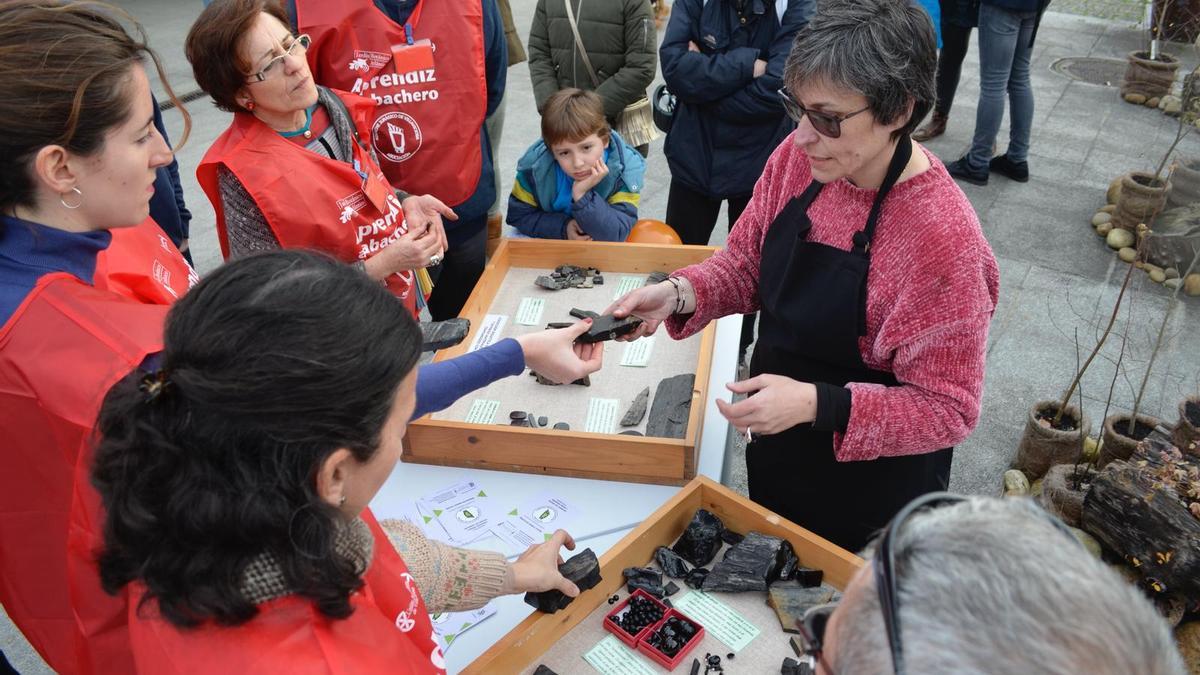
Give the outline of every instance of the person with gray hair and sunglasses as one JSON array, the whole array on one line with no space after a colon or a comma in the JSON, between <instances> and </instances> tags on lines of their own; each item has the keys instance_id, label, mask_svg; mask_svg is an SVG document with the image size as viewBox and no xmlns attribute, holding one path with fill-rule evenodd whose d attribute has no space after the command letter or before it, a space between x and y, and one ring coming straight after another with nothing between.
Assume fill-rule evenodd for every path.
<instances>
[{"instance_id":1,"label":"person with gray hair and sunglasses","mask_svg":"<svg viewBox=\"0 0 1200 675\"><path fill-rule=\"evenodd\" d=\"M800 624L811 666L818 675L852 674L1043 675L1183 675L1186 671L1166 622L1143 594L1083 547L1066 526L1027 499L959 496L936 492L913 501L899 513L878 540L872 558L849 583L840 604L811 608Z\"/></svg>"},{"instance_id":2,"label":"person with gray hair and sunglasses","mask_svg":"<svg viewBox=\"0 0 1200 675\"><path fill-rule=\"evenodd\" d=\"M675 272L665 282L636 290L613 305L616 316L637 315L645 321L629 339L653 332L662 321L676 340L693 334L718 317L761 310L762 321L747 380L727 385L733 393L754 394L736 403L716 402L721 413L750 441L745 450L750 498L846 549L857 550L911 498L947 488L953 447L972 431L979 416L988 328L998 295L999 270L972 206L940 161L909 136L934 103L935 40L932 23L924 10L904 0L826 0L799 33L786 60L779 100L798 126L773 153L726 248L704 262Z\"/></svg>"}]
</instances>

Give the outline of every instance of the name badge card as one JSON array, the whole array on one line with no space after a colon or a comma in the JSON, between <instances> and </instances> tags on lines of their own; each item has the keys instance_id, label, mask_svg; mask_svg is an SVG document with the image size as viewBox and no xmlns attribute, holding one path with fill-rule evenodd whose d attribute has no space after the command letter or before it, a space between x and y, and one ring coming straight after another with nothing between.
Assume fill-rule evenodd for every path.
<instances>
[{"instance_id":1,"label":"name badge card","mask_svg":"<svg viewBox=\"0 0 1200 675\"><path fill-rule=\"evenodd\" d=\"M420 70L434 69L434 58L432 42L426 38L409 43L403 43L392 46L393 59L397 74L403 74Z\"/></svg>"}]
</instances>

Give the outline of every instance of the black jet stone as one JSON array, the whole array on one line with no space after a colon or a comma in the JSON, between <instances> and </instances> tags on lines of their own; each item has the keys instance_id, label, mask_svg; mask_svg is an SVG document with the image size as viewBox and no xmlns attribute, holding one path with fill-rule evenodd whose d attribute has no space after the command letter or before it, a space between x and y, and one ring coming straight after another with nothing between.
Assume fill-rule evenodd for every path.
<instances>
[{"instance_id":1,"label":"black jet stone","mask_svg":"<svg viewBox=\"0 0 1200 675\"><path fill-rule=\"evenodd\" d=\"M666 596L671 596L679 591L679 587L674 581L666 583L664 587L664 591Z\"/></svg>"},{"instance_id":2,"label":"black jet stone","mask_svg":"<svg viewBox=\"0 0 1200 675\"><path fill-rule=\"evenodd\" d=\"M524 411L511 411L510 414L510 420L523 420L527 418L527 413Z\"/></svg>"},{"instance_id":3,"label":"black jet stone","mask_svg":"<svg viewBox=\"0 0 1200 675\"><path fill-rule=\"evenodd\" d=\"M696 589L702 589L705 580L709 573L709 569L702 567L698 567L691 570L684 579L685 584L691 588Z\"/></svg>"},{"instance_id":4,"label":"black jet stone","mask_svg":"<svg viewBox=\"0 0 1200 675\"><path fill-rule=\"evenodd\" d=\"M420 323L422 334L422 353L447 348L460 343L468 335L470 328L470 320L462 318L455 318L442 321Z\"/></svg>"},{"instance_id":5,"label":"black jet stone","mask_svg":"<svg viewBox=\"0 0 1200 675\"><path fill-rule=\"evenodd\" d=\"M690 671L690 675L699 675L700 663L699 659L693 659Z\"/></svg>"},{"instance_id":6,"label":"black jet stone","mask_svg":"<svg viewBox=\"0 0 1200 675\"><path fill-rule=\"evenodd\" d=\"M662 583L662 574L653 568L637 567L629 567L622 571L627 583L627 590L632 593L639 588L659 599L664 598L665 592Z\"/></svg>"},{"instance_id":7,"label":"black jet stone","mask_svg":"<svg viewBox=\"0 0 1200 675\"><path fill-rule=\"evenodd\" d=\"M620 425L626 427L636 426L641 423L646 413L649 395L649 387L645 387L635 398L621 420Z\"/></svg>"},{"instance_id":8,"label":"black jet stone","mask_svg":"<svg viewBox=\"0 0 1200 675\"><path fill-rule=\"evenodd\" d=\"M593 283L596 285L604 285L604 277L598 274L593 277Z\"/></svg>"},{"instance_id":9,"label":"black jet stone","mask_svg":"<svg viewBox=\"0 0 1200 675\"><path fill-rule=\"evenodd\" d=\"M552 429L559 430L569 430L570 428L569 424L564 422L559 422L554 425Z\"/></svg>"},{"instance_id":10,"label":"black jet stone","mask_svg":"<svg viewBox=\"0 0 1200 675\"><path fill-rule=\"evenodd\" d=\"M687 373L663 379L658 385L650 411L646 431L647 436L669 438L684 438L686 434L695 380L694 373Z\"/></svg>"},{"instance_id":11,"label":"black jet stone","mask_svg":"<svg viewBox=\"0 0 1200 675\"><path fill-rule=\"evenodd\" d=\"M721 520L710 512L704 509L698 509L694 514L685 531L672 546L671 550L685 560L698 567L706 565L711 562L720 549L722 544L721 533L725 528Z\"/></svg>"},{"instance_id":12,"label":"black jet stone","mask_svg":"<svg viewBox=\"0 0 1200 675\"><path fill-rule=\"evenodd\" d=\"M819 569L815 569L803 567L797 567L791 577L797 581L802 587L811 588L820 586L823 580L823 571Z\"/></svg>"},{"instance_id":13,"label":"black jet stone","mask_svg":"<svg viewBox=\"0 0 1200 675\"><path fill-rule=\"evenodd\" d=\"M592 318L592 324L588 331L576 339L577 342L586 343L593 343L611 340L633 332L643 321L633 315L622 319L618 319L611 315L601 315L588 311L575 308L570 311L571 315L581 319Z\"/></svg>"},{"instance_id":14,"label":"black jet stone","mask_svg":"<svg viewBox=\"0 0 1200 675\"><path fill-rule=\"evenodd\" d=\"M727 529L722 532L722 539L727 545L733 546L741 542L744 537L742 534Z\"/></svg>"},{"instance_id":15,"label":"black jet stone","mask_svg":"<svg viewBox=\"0 0 1200 675\"><path fill-rule=\"evenodd\" d=\"M547 426L549 421L547 416L539 416L538 421L538 426L543 428Z\"/></svg>"},{"instance_id":16,"label":"black jet stone","mask_svg":"<svg viewBox=\"0 0 1200 675\"><path fill-rule=\"evenodd\" d=\"M571 322L551 322L546 325L546 329L559 329L571 327L575 324Z\"/></svg>"},{"instance_id":17,"label":"black jet stone","mask_svg":"<svg viewBox=\"0 0 1200 675\"><path fill-rule=\"evenodd\" d=\"M790 543L785 540L756 532L750 532L740 543L726 551L723 559L715 564L704 583L705 592L718 591L733 592L744 591L765 591L771 583L780 579L779 572L786 567L795 556Z\"/></svg>"},{"instance_id":18,"label":"black jet stone","mask_svg":"<svg viewBox=\"0 0 1200 675\"><path fill-rule=\"evenodd\" d=\"M581 592L590 589L601 581L599 562L591 548L586 548L558 566L559 572L565 577L575 583ZM525 594L524 601L528 604L546 613L554 613L570 604L574 600L556 589L542 592Z\"/></svg>"},{"instance_id":19,"label":"black jet stone","mask_svg":"<svg viewBox=\"0 0 1200 675\"><path fill-rule=\"evenodd\" d=\"M557 673L544 665L539 664L537 668L533 673L533 675L558 675Z\"/></svg>"},{"instance_id":20,"label":"black jet stone","mask_svg":"<svg viewBox=\"0 0 1200 675\"><path fill-rule=\"evenodd\" d=\"M688 564L683 558L667 547L661 546L655 550L655 561L662 570L665 575L672 578L682 578L686 576L690 568Z\"/></svg>"}]
</instances>

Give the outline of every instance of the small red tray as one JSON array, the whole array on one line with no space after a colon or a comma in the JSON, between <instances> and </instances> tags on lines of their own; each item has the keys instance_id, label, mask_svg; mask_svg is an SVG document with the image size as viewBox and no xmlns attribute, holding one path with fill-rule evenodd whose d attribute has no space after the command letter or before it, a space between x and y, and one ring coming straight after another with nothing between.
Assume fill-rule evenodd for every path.
<instances>
[{"instance_id":1,"label":"small red tray","mask_svg":"<svg viewBox=\"0 0 1200 675\"><path fill-rule=\"evenodd\" d=\"M669 608L657 598L639 588L631 594L623 601L615 606L605 617L603 624L605 629L612 633L620 640L631 648L636 649L640 638L644 635L648 635L650 630L657 626L658 622L652 623L646 626L635 635L631 635L609 618L621 613L628 605L632 598L640 596L650 600L662 609L666 618Z\"/></svg>"},{"instance_id":2,"label":"small red tray","mask_svg":"<svg viewBox=\"0 0 1200 675\"><path fill-rule=\"evenodd\" d=\"M691 650L705 638L705 628L692 618L671 607L660 621L639 632L636 648L656 663L669 670L673 670L681 663ZM686 620L697 628L696 632L673 658L669 658L656 648L648 644L649 637L663 625L674 615Z\"/></svg>"}]
</instances>

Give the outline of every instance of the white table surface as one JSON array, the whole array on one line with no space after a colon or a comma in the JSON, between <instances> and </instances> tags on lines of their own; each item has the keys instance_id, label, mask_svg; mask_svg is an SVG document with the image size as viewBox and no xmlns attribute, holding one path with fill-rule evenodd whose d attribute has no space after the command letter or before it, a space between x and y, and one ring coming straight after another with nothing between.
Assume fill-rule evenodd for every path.
<instances>
[{"instance_id":1,"label":"white table surface","mask_svg":"<svg viewBox=\"0 0 1200 675\"><path fill-rule=\"evenodd\" d=\"M468 478L478 481L492 499L520 503L524 498L544 492L563 497L580 511L580 518L569 528L577 543L577 550L590 546L599 557L678 491L679 487L414 464L399 463L370 505L377 518L400 517L404 510L403 503ZM728 402L731 395L724 385L735 380L742 316L736 315L718 320L714 346L697 473L723 482L728 473L726 453L729 425L716 408L717 396ZM446 653L448 672L453 673L460 671L530 614L534 610L524 603L521 594L494 599L491 604L498 612L456 638ZM504 550L500 541L491 536L471 546L484 549Z\"/></svg>"}]
</instances>

